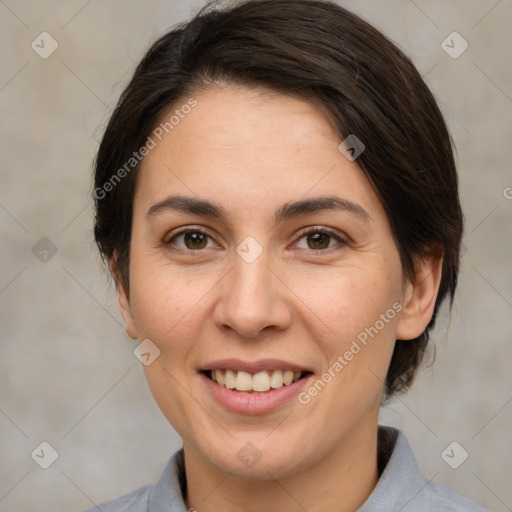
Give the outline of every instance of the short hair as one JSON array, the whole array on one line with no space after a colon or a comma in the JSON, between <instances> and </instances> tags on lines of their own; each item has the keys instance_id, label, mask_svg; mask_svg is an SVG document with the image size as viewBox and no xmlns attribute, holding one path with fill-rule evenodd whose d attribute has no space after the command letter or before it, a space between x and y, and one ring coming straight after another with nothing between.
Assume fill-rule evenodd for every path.
<instances>
[{"instance_id":1,"label":"short hair","mask_svg":"<svg viewBox=\"0 0 512 512\"><path fill-rule=\"evenodd\" d=\"M140 162L133 159L161 118L173 105L216 84L264 88L287 95L292 95L321 106L341 141L354 133L366 148L356 161L375 190L387 214L400 257L404 277L413 280L417 259L433 254L443 255L441 281L432 317L424 332L414 340L396 340L384 387L386 399L410 386L424 355L441 303L449 295L451 308L457 283L463 223L451 137L434 97L410 59L388 38L366 21L330 0L236 0L227 6L219 6L217 2L207 4L189 21L178 25L154 42L136 68L109 121L95 159L94 196L96 210L94 236L104 261L110 263L116 258L115 281L129 291L129 254L134 194Z\"/></svg>"}]
</instances>

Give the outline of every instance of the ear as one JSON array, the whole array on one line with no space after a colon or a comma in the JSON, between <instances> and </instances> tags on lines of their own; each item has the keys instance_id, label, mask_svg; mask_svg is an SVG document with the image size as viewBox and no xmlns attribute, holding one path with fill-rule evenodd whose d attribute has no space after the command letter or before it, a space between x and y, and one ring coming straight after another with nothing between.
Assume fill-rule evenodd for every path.
<instances>
[{"instance_id":1,"label":"ear","mask_svg":"<svg viewBox=\"0 0 512 512\"><path fill-rule=\"evenodd\" d=\"M129 337L135 340L138 339L137 332L131 310L129 292L127 291L120 278L117 266L118 255L116 252L110 262L110 269L115 283L119 305L120 311L123 317L126 331Z\"/></svg>"},{"instance_id":2,"label":"ear","mask_svg":"<svg viewBox=\"0 0 512 512\"><path fill-rule=\"evenodd\" d=\"M432 317L442 275L442 262L443 260L442 251L437 251L435 255L430 255L417 260L415 267L415 276L412 282L408 281L405 287L403 303L403 308L400 313L396 328L396 339L401 340L411 340L420 336L424 331Z\"/></svg>"}]
</instances>

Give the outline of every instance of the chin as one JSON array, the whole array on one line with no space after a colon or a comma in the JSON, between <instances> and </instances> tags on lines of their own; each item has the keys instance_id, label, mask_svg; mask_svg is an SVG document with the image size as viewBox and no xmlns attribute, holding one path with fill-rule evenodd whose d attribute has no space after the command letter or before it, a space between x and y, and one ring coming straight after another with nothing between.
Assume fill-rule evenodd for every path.
<instances>
[{"instance_id":1,"label":"chin","mask_svg":"<svg viewBox=\"0 0 512 512\"><path fill-rule=\"evenodd\" d=\"M307 469L308 465L306 461L310 459L309 454L304 452L304 442L292 442L289 436L277 437L273 440L265 439L268 433L251 436L239 436L230 443L224 443L223 448L212 451L210 445L207 452L203 452L203 456L208 459L211 464L221 471L243 478L254 480L268 480L286 478Z\"/></svg>"}]
</instances>

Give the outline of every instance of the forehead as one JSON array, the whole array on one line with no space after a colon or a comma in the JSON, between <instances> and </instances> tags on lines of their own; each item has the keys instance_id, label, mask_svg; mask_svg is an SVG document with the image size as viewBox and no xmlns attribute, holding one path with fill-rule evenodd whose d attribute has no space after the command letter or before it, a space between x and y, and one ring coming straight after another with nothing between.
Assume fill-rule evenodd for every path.
<instances>
[{"instance_id":1,"label":"forehead","mask_svg":"<svg viewBox=\"0 0 512 512\"><path fill-rule=\"evenodd\" d=\"M279 205L291 198L298 200L307 196L338 193L360 202L366 210L378 209L380 204L367 178L356 163L347 159L339 150L340 139L321 110L305 99L267 91L228 86L205 91L193 96L196 103L193 109L184 109L177 124L173 125L143 160L136 195L136 203L142 201L147 208L170 194L181 194L214 197L227 208L251 208L255 211L267 204ZM162 118L162 123L191 99L186 97L174 105Z\"/></svg>"}]
</instances>

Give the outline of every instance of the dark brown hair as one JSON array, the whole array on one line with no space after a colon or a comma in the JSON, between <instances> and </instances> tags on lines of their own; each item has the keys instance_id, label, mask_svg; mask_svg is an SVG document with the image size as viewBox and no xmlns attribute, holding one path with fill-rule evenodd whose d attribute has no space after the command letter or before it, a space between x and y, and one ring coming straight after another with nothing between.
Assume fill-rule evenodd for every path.
<instances>
[{"instance_id":1,"label":"dark brown hair","mask_svg":"<svg viewBox=\"0 0 512 512\"><path fill-rule=\"evenodd\" d=\"M457 281L463 222L451 139L435 99L410 59L373 26L335 3L327 0L244 0L221 8L215 3L207 5L190 21L176 27L155 42L138 65L130 82L122 94L105 131L95 162L94 195L96 210L94 235L105 262L116 261L115 276L117 285L129 289L128 274L133 200L139 164L132 160L133 169L125 165L146 142L156 125L171 107L216 83L265 88L281 93L295 95L323 106L341 140L353 133L365 144L365 150L356 160L375 189L387 213L399 251L405 278L414 279L414 262L435 248L443 253L442 278L433 316L424 333L415 340L397 340L385 384L386 398L408 388L423 357L440 305L448 293L452 304Z\"/></svg>"}]
</instances>

